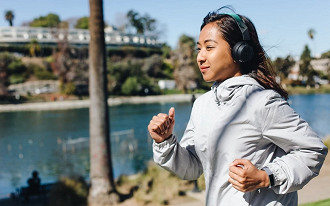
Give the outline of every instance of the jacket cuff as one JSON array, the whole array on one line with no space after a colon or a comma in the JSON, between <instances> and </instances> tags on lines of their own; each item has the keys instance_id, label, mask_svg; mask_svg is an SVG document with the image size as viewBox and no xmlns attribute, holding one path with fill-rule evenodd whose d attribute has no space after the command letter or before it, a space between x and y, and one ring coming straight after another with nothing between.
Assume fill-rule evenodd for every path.
<instances>
[{"instance_id":1,"label":"jacket cuff","mask_svg":"<svg viewBox=\"0 0 330 206\"><path fill-rule=\"evenodd\" d=\"M282 185L287 178L281 169L280 165L279 165L275 163L270 163L265 166L270 170L270 171L273 175L274 179L274 185L272 186L277 186Z\"/></svg>"},{"instance_id":2,"label":"jacket cuff","mask_svg":"<svg viewBox=\"0 0 330 206\"><path fill-rule=\"evenodd\" d=\"M176 137L176 136L172 134L169 138L163 141L164 142L156 143L157 142L153 141L153 146L155 150L160 151L165 149L165 150L169 148L169 147L177 142Z\"/></svg>"}]
</instances>

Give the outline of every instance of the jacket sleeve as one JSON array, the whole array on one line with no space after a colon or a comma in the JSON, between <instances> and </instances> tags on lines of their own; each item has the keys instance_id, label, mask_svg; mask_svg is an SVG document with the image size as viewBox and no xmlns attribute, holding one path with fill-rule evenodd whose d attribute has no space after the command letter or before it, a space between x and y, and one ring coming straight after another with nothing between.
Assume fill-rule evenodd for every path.
<instances>
[{"instance_id":1,"label":"jacket sleeve","mask_svg":"<svg viewBox=\"0 0 330 206\"><path fill-rule=\"evenodd\" d=\"M278 96L276 97L269 98L264 108L264 120L265 124L263 130L263 137L268 139L287 153L281 157L277 157L271 162L266 165L274 175L275 182L274 191L279 194L283 194L299 190L305 185L314 177L318 175L328 150L320 138L302 118L289 106L287 102Z\"/></svg>"},{"instance_id":2,"label":"jacket sleeve","mask_svg":"<svg viewBox=\"0 0 330 206\"><path fill-rule=\"evenodd\" d=\"M162 167L167 170L172 172L178 176L183 179L190 180L194 180L198 178L202 173L202 166L200 161L195 151L194 140L194 127L193 122L191 117L189 121L183 137L180 143L177 140L176 136L174 135L168 139L163 142L159 143L153 143L153 153L154 161Z\"/></svg>"}]
</instances>

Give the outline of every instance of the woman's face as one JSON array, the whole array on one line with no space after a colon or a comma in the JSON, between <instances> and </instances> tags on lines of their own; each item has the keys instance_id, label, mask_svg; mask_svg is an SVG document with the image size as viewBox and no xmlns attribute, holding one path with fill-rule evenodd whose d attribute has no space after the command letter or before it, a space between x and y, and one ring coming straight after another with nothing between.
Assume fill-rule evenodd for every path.
<instances>
[{"instance_id":1,"label":"woman's face","mask_svg":"<svg viewBox=\"0 0 330 206\"><path fill-rule=\"evenodd\" d=\"M214 81L221 82L231 77L238 76L242 75L238 64L233 61L231 54L231 50L229 44L223 39L216 23L213 22L208 24L201 30L198 42L197 43L198 52L197 59L197 63L205 81L209 82Z\"/></svg>"}]
</instances>

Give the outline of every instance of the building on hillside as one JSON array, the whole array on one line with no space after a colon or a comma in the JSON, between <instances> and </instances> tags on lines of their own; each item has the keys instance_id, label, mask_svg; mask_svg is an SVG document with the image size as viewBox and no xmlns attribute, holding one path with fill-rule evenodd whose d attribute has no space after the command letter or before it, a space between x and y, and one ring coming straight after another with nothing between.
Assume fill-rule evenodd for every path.
<instances>
[{"instance_id":1,"label":"building on hillside","mask_svg":"<svg viewBox=\"0 0 330 206\"><path fill-rule=\"evenodd\" d=\"M311 65L315 71L321 72L325 74L328 74L330 71L330 58L326 58L322 59L315 59L310 62ZM300 70L300 65L299 67L300 61L297 61L291 68L288 77L291 80L305 80L307 79L303 79L299 72ZM315 79L319 79L321 78L317 78ZM325 82L323 81L322 81L323 83Z\"/></svg>"},{"instance_id":2,"label":"building on hillside","mask_svg":"<svg viewBox=\"0 0 330 206\"><path fill-rule=\"evenodd\" d=\"M325 74L327 74L329 72L330 66L330 58L326 58L322 59L318 59L312 60L311 61L310 63L314 70L321 72Z\"/></svg>"},{"instance_id":3,"label":"building on hillside","mask_svg":"<svg viewBox=\"0 0 330 206\"><path fill-rule=\"evenodd\" d=\"M25 45L31 43L31 41L36 40L40 45L55 46L61 42L66 42L70 45L76 47L88 47L89 41L90 39L89 30L81 29L65 29L49 28L27 27L0 27L0 45L4 46L17 45ZM104 29L105 33L105 42L107 48L112 47L126 46L147 47L160 47L161 45L155 36L148 35L134 34L130 34L121 32L116 30L112 27L108 27Z\"/></svg>"},{"instance_id":4,"label":"building on hillside","mask_svg":"<svg viewBox=\"0 0 330 206\"><path fill-rule=\"evenodd\" d=\"M291 67L289 75L288 74L288 79L293 80L302 80L302 76L299 75L299 71L300 69L299 65L299 61L295 61L297 62Z\"/></svg>"},{"instance_id":5,"label":"building on hillside","mask_svg":"<svg viewBox=\"0 0 330 206\"><path fill-rule=\"evenodd\" d=\"M8 89L10 93L17 95L26 95L31 94L31 95L35 94L52 93L59 92L59 81L55 80L41 80L37 81L31 81L23 83L17 84L9 85Z\"/></svg>"},{"instance_id":6,"label":"building on hillside","mask_svg":"<svg viewBox=\"0 0 330 206\"><path fill-rule=\"evenodd\" d=\"M175 89L176 85L176 82L173 80L159 80L158 85L160 89Z\"/></svg>"}]
</instances>

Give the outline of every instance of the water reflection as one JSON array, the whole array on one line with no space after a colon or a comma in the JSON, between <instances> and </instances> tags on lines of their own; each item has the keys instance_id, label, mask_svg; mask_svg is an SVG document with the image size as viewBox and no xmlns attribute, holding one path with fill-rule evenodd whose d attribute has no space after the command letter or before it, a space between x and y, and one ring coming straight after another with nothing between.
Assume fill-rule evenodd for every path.
<instances>
[{"instance_id":1,"label":"water reflection","mask_svg":"<svg viewBox=\"0 0 330 206\"><path fill-rule=\"evenodd\" d=\"M88 109L75 109L77 110L55 111L20 112L0 113L0 161L1 165L6 165L0 171L0 198L9 193L15 191L15 188L27 185L26 181L33 170L38 170L42 179L43 183L55 182L60 176L67 175L78 174L88 178L89 170L89 153L88 146L89 126ZM133 174L144 169L147 162L151 160L152 155L151 148L152 140L148 137L147 126L151 117L158 112L166 112L172 106L176 106L178 114L177 134L181 135L189 117L190 109L186 103L175 103L173 104L159 104L125 105L110 108L111 126L112 157L114 172L114 176L117 177L121 174Z\"/></svg>"}]
</instances>

